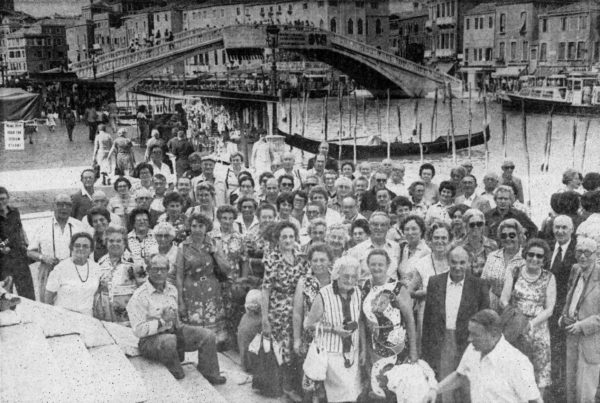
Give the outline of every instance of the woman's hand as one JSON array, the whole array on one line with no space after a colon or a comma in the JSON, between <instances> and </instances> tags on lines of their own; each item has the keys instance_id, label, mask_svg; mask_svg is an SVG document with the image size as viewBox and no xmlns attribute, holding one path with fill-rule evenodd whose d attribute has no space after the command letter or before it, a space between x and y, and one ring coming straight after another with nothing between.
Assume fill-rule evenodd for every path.
<instances>
[{"instance_id":1,"label":"woman's hand","mask_svg":"<svg viewBox=\"0 0 600 403\"><path fill-rule=\"evenodd\" d=\"M346 338L351 336L353 332L348 330L345 330L342 325L335 327L332 330L333 333L343 338Z\"/></svg>"},{"instance_id":2,"label":"woman's hand","mask_svg":"<svg viewBox=\"0 0 600 403\"><path fill-rule=\"evenodd\" d=\"M298 339L296 339L294 340L293 349L296 355L300 356L301 354L301 341Z\"/></svg>"},{"instance_id":3,"label":"woman's hand","mask_svg":"<svg viewBox=\"0 0 600 403\"><path fill-rule=\"evenodd\" d=\"M269 321L267 318L263 318L262 321L262 332L264 336L269 336L271 333L271 326Z\"/></svg>"}]
</instances>

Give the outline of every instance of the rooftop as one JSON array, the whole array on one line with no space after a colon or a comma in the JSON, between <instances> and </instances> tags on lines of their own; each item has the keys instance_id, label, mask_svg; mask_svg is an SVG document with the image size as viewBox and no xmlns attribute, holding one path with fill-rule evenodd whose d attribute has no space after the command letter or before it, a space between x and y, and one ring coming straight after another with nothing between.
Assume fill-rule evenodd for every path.
<instances>
[{"instance_id":1,"label":"rooftop","mask_svg":"<svg viewBox=\"0 0 600 403\"><path fill-rule=\"evenodd\" d=\"M478 15L494 13L496 8L496 3L482 3L473 8L466 12L465 11L465 15Z\"/></svg>"},{"instance_id":2,"label":"rooftop","mask_svg":"<svg viewBox=\"0 0 600 403\"><path fill-rule=\"evenodd\" d=\"M555 15L574 14L592 11L600 11L600 6L596 3L591 4L587 2L580 2L571 4L560 7L550 10L545 13L540 15Z\"/></svg>"}]
</instances>

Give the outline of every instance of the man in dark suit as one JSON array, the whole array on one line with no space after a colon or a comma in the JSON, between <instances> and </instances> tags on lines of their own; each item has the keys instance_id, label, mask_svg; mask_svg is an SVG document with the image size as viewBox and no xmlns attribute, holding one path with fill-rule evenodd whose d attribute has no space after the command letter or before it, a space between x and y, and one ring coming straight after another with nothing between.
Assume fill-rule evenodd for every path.
<instances>
[{"instance_id":1,"label":"man in dark suit","mask_svg":"<svg viewBox=\"0 0 600 403\"><path fill-rule=\"evenodd\" d=\"M566 332L558 325L558 321L563 312L567 297L568 292L569 278L573 265L577 262L575 255L576 240L573 234L574 230L573 220L568 216L564 215L558 215L553 222L553 234L556 241L552 255L550 270L554 274L556 282L556 301L552 316L548 321L550 334L551 348L551 363L553 384L552 391L552 395L556 402L566 401Z\"/></svg>"},{"instance_id":2,"label":"man in dark suit","mask_svg":"<svg viewBox=\"0 0 600 403\"><path fill-rule=\"evenodd\" d=\"M467 346L469 337L468 324L471 317L479 311L489 307L489 299L488 288L482 280L466 273L470 265L468 252L459 245L450 250L448 257L450 267L449 272L433 276L429 279L423 323L422 346L423 357L437 374L438 379L443 379L456 369ZM468 388L460 388L454 391L443 394L443 402L470 402Z\"/></svg>"},{"instance_id":3,"label":"man in dark suit","mask_svg":"<svg viewBox=\"0 0 600 403\"><path fill-rule=\"evenodd\" d=\"M70 196L73 204L72 205L72 211L71 216L81 221L82 218L87 215L88 211L92 208L92 198L94 191L94 186L96 179L95 172L91 167L82 171L81 175L82 189Z\"/></svg>"},{"instance_id":4,"label":"man in dark suit","mask_svg":"<svg viewBox=\"0 0 600 403\"><path fill-rule=\"evenodd\" d=\"M390 200L393 200L396 196L396 194L388 189L387 189L386 185L388 180L387 175L382 171L377 171L373 176L372 182L373 184L372 188L364 193L362 197L360 206L360 210L362 214L367 215L379 208L376 195L379 190L385 189L388 191Z\"/></svg>"},{"instance_id":5,"label":"man in dark suit","mask_svg":"<svg viewBox=\"0 0 600 403\"><path fill-rule=\"evenodd\" d=\"M328 158L329 148L329 144L326 142L322 142L319 146L319 153L326 157L325 170L332 170L336 172L339 172L338 164L337 160L333 158ZM308 161L307 166L308 171L313 168L315 163L316 155L315 157L311 157Z\"/></svg>"}]
</instances>

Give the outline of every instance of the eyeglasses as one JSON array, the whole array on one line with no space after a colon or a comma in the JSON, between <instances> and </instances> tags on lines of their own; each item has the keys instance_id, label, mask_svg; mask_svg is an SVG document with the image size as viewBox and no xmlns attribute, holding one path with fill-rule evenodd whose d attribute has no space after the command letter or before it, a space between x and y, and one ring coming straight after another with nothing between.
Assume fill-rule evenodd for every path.
<instances>
[{"instance_id":1,"label":"eyeglasses","mask_svg":"<svg viewBox=\"0 0 600 403\"><path fill-rule=\"evenodd\" d=\"M289 183L283 183L282 182L281 187L293 187L293 184Z\"/></svg>"},{"instance_id":2,"label":"eyeglasses","mask_svg":"<svg viewBox=\"0 0 600 403\"><path fill-rule=\"evenodd\" d=\"M73 249L90 249L91 247L91 245L87 244L80 244L76 243L73 245Z\"/></svg>"},{"instance_id":3,"label":"eyeglasses","mask_svg":"<svg viewBox=\"0 0 600 403\"><path fill-rule=\"evenodd\" d=\"M513 232L509 233L501 233L500 236L501 239L515 239L517 236L517 234Z\"/></svg>"},{"instance_id":4,"label":"eyeglasses","mask_svg":"<svg viewBox=\"0 0 600 403\"><path fill-rule=\"evenodd\" d=\"M544 259L544 254L540 254L531 252L527 252L526 256L530 258Z\"/></svg>"},{"instance_id":5,"label":"eyeglasses","mask_svg":"<svg viewBox=\"0 0 600 403\"><path fill-rule=\"evenodd\" d=\"M596 251L584 250L580 250L576 249L575 251L575 255L578 256L584 255L588 258L592 256L592 254Z\"/></svg>"},{"instance_id":6,"label":"eyeglasses","mask_svg":"<svg viewBox=\"0 0 600 403\"><path fill-rule=\"evenodd\" d=\"M478 227L480 228L484 226L486 224L482 221L478 221L480 222L470 222L469 225L470 228L474 228Z\"/></svg>"},{"instance_id":7,"label":"eyeglasses","mask_svg":"<svg viewBox=\"0 0 600 403\"><path fill-rule=\"evenodd\" d=\"M383 182L387 182L387 179L383 178L380 178L376 179L376 182L381 183Z\"/></svg>"},{"instance_id":8,"label":"eyeglasses","mask_svg":"<svg viewBox=\"0 0 600 403\"><path fill-rule=\"evenodd\" d=\"M169 271L169 267L150 267L148 270L148 272L154 273L163 272L167 272Z\"/></svg>"},{"instance_id":9,"label":"eyeglasses","mask_svg":"<svg viewBox=\"0 0 600 403\"><path fill-rule=\"evenodd\" d=\"M515 166L506 166L502 168L505 170L514 170L515 168Z\"/></svg>"}]
</instances>

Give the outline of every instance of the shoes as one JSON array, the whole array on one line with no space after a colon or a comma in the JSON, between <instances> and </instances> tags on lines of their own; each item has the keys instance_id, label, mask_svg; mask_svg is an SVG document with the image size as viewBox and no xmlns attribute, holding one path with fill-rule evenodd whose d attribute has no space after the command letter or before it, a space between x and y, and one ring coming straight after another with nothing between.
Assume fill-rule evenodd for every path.
<instances>
[{"instance_id":1,"label":"shoes","mask_svg":"<svg viewBox=\"0 0 600 403\"><path fill-rule=\"evenodd\" d=\"M206 376L207 375L204 376L207 381L213 385L221 385L226 383L226 378L223 376L217 375L219 376Z\"/></svg>"},{"instance_id":2,"label":"shoes","mask_svg":"<svg viewBox=\"0 0 600 403\"><path fill-rule=\"evenodd\" d=\"M185 374L183 370L184 369L179 369L181 370L170 370L171 373L175 379L180 380L184 378L185 378Z\"/></svg>"}]
</instances>

